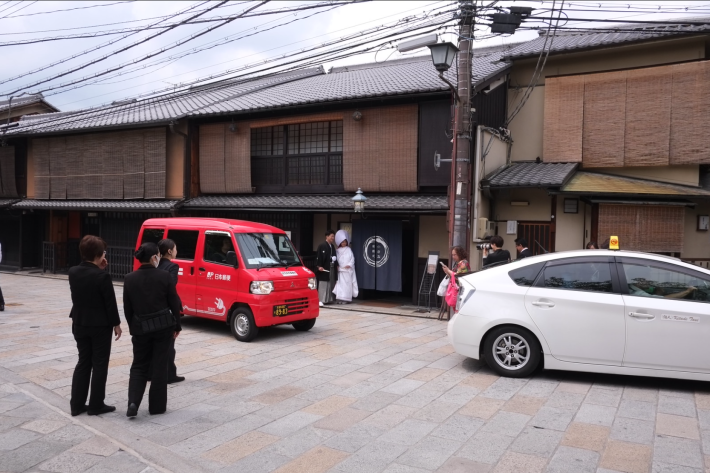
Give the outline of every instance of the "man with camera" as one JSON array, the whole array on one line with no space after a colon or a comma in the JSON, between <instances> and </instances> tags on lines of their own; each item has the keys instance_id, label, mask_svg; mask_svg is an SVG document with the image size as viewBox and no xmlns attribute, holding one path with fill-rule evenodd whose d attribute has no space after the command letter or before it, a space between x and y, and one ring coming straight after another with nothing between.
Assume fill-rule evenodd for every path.
<instances>
[{"instance_id":1,"label":"man with camera","mask_svg":"<svg viewBox=\"0 0 710 473\"><path fill-rule=\"evenodd\" d=\"M483 267L496 263L510 261L510 254L507 250L501 249L505 242L501 236L496 235L490 238L490 249L483 247L483 259L482 261Z\"/></svg>"}]
</instances>

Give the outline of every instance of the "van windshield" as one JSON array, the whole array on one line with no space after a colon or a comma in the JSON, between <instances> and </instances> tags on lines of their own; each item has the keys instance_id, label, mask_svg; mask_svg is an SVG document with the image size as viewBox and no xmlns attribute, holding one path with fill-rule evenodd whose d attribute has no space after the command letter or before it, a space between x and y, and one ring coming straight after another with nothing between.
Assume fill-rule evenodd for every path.
<instances>
[{"instance_id":1,"label":"van windshield","mask_svg":"<svg viewBox=\"0 0 710 473\"><path fill-rule=\"evenodd\" d=\"M284 234L260 233L235 233L236 240L247 268L301 266L301 262L288 237Z\"/></svg>"}]
</instances>

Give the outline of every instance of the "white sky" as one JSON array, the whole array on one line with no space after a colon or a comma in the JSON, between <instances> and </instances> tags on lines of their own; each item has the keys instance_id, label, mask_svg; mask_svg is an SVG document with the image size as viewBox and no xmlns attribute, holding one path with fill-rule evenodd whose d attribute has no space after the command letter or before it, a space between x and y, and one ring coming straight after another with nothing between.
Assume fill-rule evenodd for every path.
<instances>
[{"instance_id":1,"label":"white sky","mask_svg":"<svg viewBox=\"0 0 710 473\"><path fill-rule=\"evenodd\" d=\"M428 1L376 1L340 7L303 20L170 62L78 89L50 96L46 91L47 100L62 110L82 108L145 93L252 63L308 46L312 46L369 28L452 3ZM102 4L96 1L0 1L0 42L145 25L155 21L144 18L170 14L185 9L199 2L167 2L137 1L66 12L37 15L33 13ZM568 18L602 18L632 20L659 20L674 18L710 16L710 2L656 1L588 2L580 1L564 2ZM65 58L121 36L117 35L15 46L0 46L0 81ZM28 90L32 91L95 73L142 56L204 29L212 23L179 27L155 39L80 71ZM263 28L312 14L315 10L302 12L236 20L183 46L149 60L145 64L165 56L229 36L258 31L261 24ZM40 72L0 85L0 96L38 80L61 72L153 34L156 30L137 34L115 44ZM384 49L377 54L371 53L323 65L329 66L389 60L401 57L394 49ZM512 36L500 36L477 42L481 46L524 41L538 36L535 31L521 31ZM541 15L552 6L552 1L520 1L508 0L497 3L502 6L516 5L533 7ZM207 13L204 17L233 14L257 3L230 2L229 6ZM298 4L294 2L272 1L259 9L273 9ZM656 13L620 12L628 6L631 10L654 9ZM65 28L72 30L29 34L22 33ZM143 19L139 22L109 26L98 25ZM441 38L456 42L456 35L445 34ZM583 23L584 27L604 25L597 23ZM427 54L425 49L413 54ZM574 9L591 11L568 11ZM79 30L72 28L91 27Z\"/></svg>"}]
</instances>

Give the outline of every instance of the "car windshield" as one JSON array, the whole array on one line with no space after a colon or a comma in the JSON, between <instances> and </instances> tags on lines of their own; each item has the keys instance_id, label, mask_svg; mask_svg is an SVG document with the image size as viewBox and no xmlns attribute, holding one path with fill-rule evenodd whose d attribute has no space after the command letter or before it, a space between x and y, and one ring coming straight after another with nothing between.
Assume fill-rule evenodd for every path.
<instances>
[{"instance_id":1,"label":"car windshield","mask_svg":"<svg viewBox=\"0 0 710 473\"><path fill-rule=\"evenodd\" d=\"M262 233L235 233L236 240L247 268L301 266L301 262L289 239L286 234Z\"/></svg>"}]
</instances>

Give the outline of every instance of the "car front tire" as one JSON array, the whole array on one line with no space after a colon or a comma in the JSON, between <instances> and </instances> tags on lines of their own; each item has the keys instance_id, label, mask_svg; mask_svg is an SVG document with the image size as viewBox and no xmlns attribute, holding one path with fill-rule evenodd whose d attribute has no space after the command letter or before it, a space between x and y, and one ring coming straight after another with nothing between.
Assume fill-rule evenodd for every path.
<instances>
[{"instance_id":1,"label":"car front tire","mask_svg":"<svg viewBox=\"0 0 710 473\"><path fill-rule=\"evenodd\" d=\"M315 317L314 319L309 319L296 322L292 324L295 330L300 331L309 331L315 325L316 321Z\"/></svg>"},{"instance_id":2,"label":"car front tire","mask_svg":"<svg viewBox=\"0 0 710 473\"><path fill-rule=\"evenodd\" d=\"M238 307L233 312L230 321L230 326L232 333L236 339L242 342L250 342L258 335L258 328L255 323L253 315L250 309L245 307Z\"/></svg>"},{"instance_id":3,"label":"car front tire","mask_svg":"<svg viewBox=\"0 0 710 473\"><path fill-rule=\"evenodd\" d=\"M494 329L487 335L484 345L484 355L486 362L491 369L503 377L521 378L529 376L539 367L541 357L541 347L536 337L529 331L521 327L511 326L503 326Z\"/></svg>"}]
</instances>

